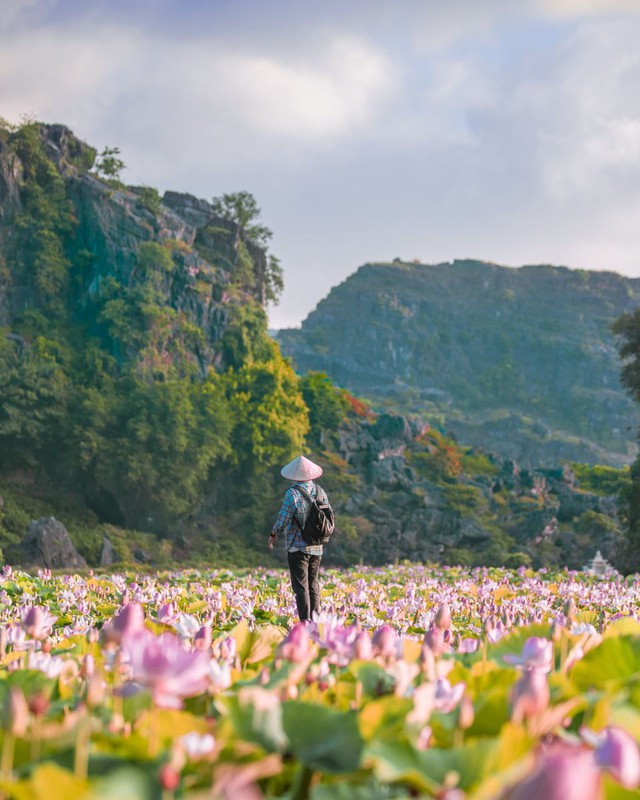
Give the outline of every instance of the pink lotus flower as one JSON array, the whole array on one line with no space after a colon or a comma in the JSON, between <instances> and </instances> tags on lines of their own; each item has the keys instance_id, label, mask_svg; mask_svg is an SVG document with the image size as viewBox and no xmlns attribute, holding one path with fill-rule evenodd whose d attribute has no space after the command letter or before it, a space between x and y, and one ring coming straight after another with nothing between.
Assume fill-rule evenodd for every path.
<instances>
[{"instance_id":1,"label":"pink lotus flower","mask_svg":"<svg viewBox=\"0 0 640 800\"><path fill-rule=\"evenodd\" d=\"M640 787L640 751L636 742L624 729L614 726L606 728L598 734L584 728L580 732L583 739L594 747L594 756L596 764L609 772L620 784L629 789L634 789Z\"/></svg>"},{"instance_id":2,"label":"pink lotus flower","mask_svg":"<svg viewBox=\"0 0 640 800\"><path fill-rule=\"evenodd\" d=\"M546 671L530 668L524 671L522 677L514 684L511 697L512 709L512 720L517 723L540 713L546 709L549 703L550 695Z\"/></svg>"},{"instance_id":3,"label":"pink lotus flower","mask_svg":"<svg viewBox=\"0 0 640 800\"><path fill-rule=\"evenodd\" d=\"M424 644L430 648L435 657L439 657L450 650L449 645L445 638L445 634L441 628L437 626L433 626L425 633Z\"/></svg>"},{"instance_id":4,"label":"pink lotus flower","mask_svg":"<svg viewBox=\"0 0 640 800\"><path fill-rule=\"evenodd\" d=\"M351 660L371 660L373 657L373 646L370 634L365 630L361 630L356 636L352 645Z\"/></svg>"},{"instance_id":5,"label":"pink lotus flower","mask_svg":"<svg viewBox=\"0 0 640 800\"><path fill-rule=\"evenodd\" d=\"M178 613L175 605L172 601L161 605L158 609L157 614L157 618L160 623L167 625L172 625L178 618Z\"/></svg>"},{"instance_id":6,"label":"pink lotus flower","mask_svg":"<svg viewBox=\"0 0 640 800\"><path fill-rule=\"evenodd\" d=\"M102 629L105 642L109 643L122 644L125 639L138 635L144 631L144 611L141 605L137 603L127 602L110 621Z\"/></svg>"},{"instance_id":7,"label":"pink lotus flower","mask_svg":"<svg viewBox=\"0 0 640 800\"><path fill-rule=\"evenodd\" d=\"M135 636L127 636L123 641L123 649L128 656L132 681L150 689L155 703L160 707L171 708L181 708L183 698L200 694L209 687L210 680L208 655L202 651L187 651L178 638L171 633L164 633L158 636L144 629Z\"/></svg>"},{"instance_id":8,"label":"pink lotus flower","mask_svg":"<svg viewBox=\"0 0 640 800\"><path fill-rule=\"evenodd\" d=\"M300 622L293 626L285 638L280 644L277 649L277 657L284 659L293 663L301 663L307 660L311 655L313 651L313 644L309 633L304 623Z\"/></svg>"},{"instance_id":9,"label":"pink lotus flower","mask_svg":"<svg viewBox=\"0 0 640 800\"><path fill-rule=\"evenodd\" d=\"M372 642L374 653L384 659L391 659L396 657L398 645L398 638L394 629L390 626L385 624L378 628L374 633L372 638Z\"/></svg>"},{"instance_id":10,"label":"pink lotus flower","mask_svg":"<svg viewBox=\"0 0 640 800\"><path fill-rule=\"evenodd\" d=\"M550 672L553 666L553 643L542 637L530 637L525 642L521 655L510 654L504 655L504 660L511 664L528 669L535 669Z\"/></svg>"},{"instance_id":11,"label":"pink lotus flower","mask_svg":"<svg viewBox=\"0 0 640 800\"><path fill-rule=\"evenodd\" d=\"M452 687L447 679L441 677L436 680L433 701L435 709L443 713L450 713L458 704L461 700L466 688L465 683L461 682Z\"/></svg>"},{"instance_id":12,"label":"pink lotus flower","mask_svg":"<svg viewBox=\"0 0 640 800\"><path fill-rule=\"evenodd\" d=\"M539 754L531 775L508 791L505 800L601 800L602 796L601 786L602 782L601 775L596 765L591 751L583 747L578 747L557 741L550 749Z\"/></svg>"},{"instance_id":13,"label":"pink lotus flower","mask_svg":"<svg viewBox=\"0 0 640 800\"><path fill-rule=\"evenodd\" d=\"M450 606L445 602L438 609L435 616L434 623L438 628L445 629L450 629L452 621L451 616Z\"/></svg>"},{"instance_id":14,"label":"pink lotus flower","mask_svg":"<svg viewBox=\"0 0 640 800\"><path fill-rule=\"evenodd\" d=\"M195 634L193 645L195 649L207 651L210 649L212 642L212 634L210 626L201 626Z\"/></svg>"},{"instance_id":15,"label":"pink lotus flower","mask_svg":"<svg viewBox=\"0 0 640 800\"><path fill-rule=\"evenodd\" d=\"M474 653L478 650L479 644L479 640L467 637L461 640L458 651L462 654Z\"/></svg>"},{"instance_id":16,"label":"pink lotus flower","mask_svg":"<svg viewBox=\"0 0 640 800\"><path fill-rule=\"evenodd\" d=\"M48 637L57 618L50 614L48 610L38 606L25 607L22 617L21 625L26 634L34 639L41 640Z\"/></svg>"}]
</instances>

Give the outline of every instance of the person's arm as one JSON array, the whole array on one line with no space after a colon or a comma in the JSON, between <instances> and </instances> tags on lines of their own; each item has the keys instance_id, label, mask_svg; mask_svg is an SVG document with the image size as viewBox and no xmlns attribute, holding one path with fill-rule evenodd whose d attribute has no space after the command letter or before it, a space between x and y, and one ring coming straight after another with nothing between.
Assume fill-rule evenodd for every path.
<instances>
[{"instance_id":1,"label":"person's arm","mask_svg":"<svg viewBox=\"0 0 640 800\"><path fill-rule=\"evenodd\" d=\"M293 499L292 493L289 489L286 493L268 541L268 547L272 550L277 540L278 534L282 533L290 522L295 512L295 506Z\"/></svg>"}]
</instances>

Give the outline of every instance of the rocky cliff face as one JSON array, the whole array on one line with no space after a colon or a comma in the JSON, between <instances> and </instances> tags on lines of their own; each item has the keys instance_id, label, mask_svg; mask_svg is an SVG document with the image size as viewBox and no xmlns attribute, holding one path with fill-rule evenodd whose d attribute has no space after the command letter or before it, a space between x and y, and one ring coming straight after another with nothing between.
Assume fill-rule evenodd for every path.
<instances>
[{"instance_id":1,"label":"rocky cliff face","mask_svg":"<svg viewBox=\"0 0 640 800\"><path fill-rule=\"evenodd\" d=\"M620 366L615 341L609 327L617 317L636 308L640 300L640 281L605 272L589 272L549 266L533 266L513 269L476 261L457 261L451 264L428 265L399 263L365 265L326 297L297 330L280 331L277 339L301 370L322 370L340 384L375 400L409 410L438 416L464 442L485 447L528 466L555 465L562 459L609 464L629 463L634 455L638 414L619 383Z\"/></svg>"},{"instance_id":2,"label":"rocky cliff face","mask_svg":"<svg viewBox=\"0 0 640 800\"><path fill-rule=\"evenodd\" d=\"M454 563L475 557L479 563L529 564L539 567L551 564L567 565L577 570L601 548L608 559L615 560L622 536L617 521L617 497L585 489L569 467L550 469L521 469L513 460L483 457L484 471L472 470L473 451L466 451L472 461L459 463L457 476L447 476L434 467L443 451L429 440L429 427L417 418L387 413L370 420L352 420L338 431L337 451L344 460L343 473L351 476L346 488L328 469L323 480L336 510L340 529L327 552L327 562L352 563L358 559L381 564L402 560ZM455 459L464 451L456 450ZM358 535L348 535L353 528Z\"/></svg>"},{"instance_id":3,"label":"rocky cliff face","mask_svg":"<svg viewBox=\"0 0 640 800\"><path fill-rule=\"evenodd\" d=\"M61 125L39 125L38 134L46 154L64 181L64 192L74 221L64 240L64 254L75 267L70 288L76 317L87 324L89 333L94 333L99 324L100 300L106 280L113 278L125 286L134 284L141 260L141 246L151 243L162 246L170 257L171 268L167 270L160 289L170 307L205 332L204 342L193 348L193 356L203 370L210 365L220 365L223 358L221 343L229 324L231 308L245 305L253 299L260 308L264 289L264 254L249 241L243 242L254 259L254 273L248 278L238 274L238 243L243 237L236 224L216 215L210 203L187 194L168 192L161 198L149 187L125 186L117 182L102 179L91 170L96 153ZM27 310L37 305L32 287L8 261L26 201L24 197L24 162L6 133L0 140L0 325L9 326Z\"/></svg>"}]
</instances>

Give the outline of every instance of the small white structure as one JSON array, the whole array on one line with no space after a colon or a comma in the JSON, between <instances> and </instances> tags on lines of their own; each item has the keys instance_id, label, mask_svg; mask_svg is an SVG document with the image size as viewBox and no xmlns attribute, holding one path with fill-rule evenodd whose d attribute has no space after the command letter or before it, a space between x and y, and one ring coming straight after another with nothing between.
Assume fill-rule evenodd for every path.
<instances>
[{"instance_id":1,"label":"small white structure","mask_svg":"<svg viewBox=\"0 0 640 800\"><path fill-rule=\"evenodd\" d=\"M590 564L585 566L582 570L596 576L602 576L613 573L614 569L602 555L599 549Z\"/></svg>"}]
</instances>

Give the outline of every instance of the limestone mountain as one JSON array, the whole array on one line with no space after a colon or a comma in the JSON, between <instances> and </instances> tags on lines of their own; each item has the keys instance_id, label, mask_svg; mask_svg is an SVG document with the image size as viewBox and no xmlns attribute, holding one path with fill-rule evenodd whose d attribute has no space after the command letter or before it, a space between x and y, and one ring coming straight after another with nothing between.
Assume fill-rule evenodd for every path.
<instances>
[{"instance_id":1,"label":"limestone mountain","mask_svg":"<svg viewBox=\"0 0 640 800\"><path fill-rule=\"evenodd\" d=\"M292 357L299 370L322 370L339 384L376 401L378 405L425 414L467 444L478 445L526 466L555 466L564 460L615 465L628 464L634 457L638 412L620 384L620 364L611 323L640 304L640 281L608 272L595 272L544 265L509 268L472 259L432 265L396 262L367 264L330 292L298 329L282 330L276 335L284 353Z\"/></svg>"}]
</instances>

